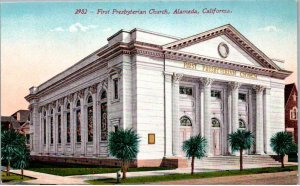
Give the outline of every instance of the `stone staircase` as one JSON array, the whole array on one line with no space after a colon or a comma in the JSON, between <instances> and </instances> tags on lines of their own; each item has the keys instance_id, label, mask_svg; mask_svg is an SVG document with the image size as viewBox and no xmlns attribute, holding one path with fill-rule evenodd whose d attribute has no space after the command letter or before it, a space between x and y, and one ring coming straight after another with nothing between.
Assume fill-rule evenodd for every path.
<instances>
[{"instance_id":1,"label":"stone staircase","mask_svg":"<svg viewBox=\"0 0 300 186\"><path fill-rule=\"evenodd\" d=\"M195 160L195 166L196 168L207 169L219 169L224 170L231 169L235 169L239 168L239 156L216 156L214 157L205 157L200 160ZM274 160L271 156L267 155L244 155L243 158L243 165L245 168L268 167L280 166L282 164L279 162ZM191 163L191 159L188 160L189 165L189 167Z\"/></svg>"}]
</instances>

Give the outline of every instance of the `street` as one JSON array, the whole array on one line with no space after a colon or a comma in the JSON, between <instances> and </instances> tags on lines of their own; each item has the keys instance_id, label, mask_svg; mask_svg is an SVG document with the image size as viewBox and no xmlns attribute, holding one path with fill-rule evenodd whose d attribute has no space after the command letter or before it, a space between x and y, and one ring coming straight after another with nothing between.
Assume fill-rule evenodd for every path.
<instances>
[{"instance_id":1,"label":"street","mask_svg":"<svg viewBox=\"0 0 300 186\"><path fill-rule=\"evenodd\" d=\"M175 181L161 182L154 183L152 184L167 185L296 185L297 183L297 171L294 171L290 172L282 172L274 173L254 174L250 175L232 176L223 177L207 178L200 179L186 180Z\"/></svg>"}]
</instances>

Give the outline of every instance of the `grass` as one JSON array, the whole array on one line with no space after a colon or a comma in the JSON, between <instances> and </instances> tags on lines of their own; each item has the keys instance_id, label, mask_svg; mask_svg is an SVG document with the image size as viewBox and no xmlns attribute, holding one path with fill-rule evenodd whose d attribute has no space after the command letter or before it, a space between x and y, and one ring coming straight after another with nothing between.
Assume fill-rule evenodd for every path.
<instances>
[{"instance_id":1,"label":"grass","mask_svg":"<svg viewBox=\"0 0 300 186\"><path fill-rule=\"evenodd\" d=\"M6 172L2 172L2 174L1 178L3 183L12 182L20 182L32 179L32 178L24 176L24 179L22 179L21 175L10 173L10 176L6 176Z\"/></svg>"},{"instance_id":2,"label":"grass","mask_svg":"<svg viewBox=\"0 0 300 186\"><path fill-rule=\"evenodd\" d=\"M115 173L120 170L120 167L107 167L91 166L85 165L65 164L58 164L39 162L31 162L29 167L26 169L29 170L44 173L62 176L82 175L91 174L113 173ZM160 170L169 170L173 168L152 167L141 167L139 168L129 168L129 172L145 171Z\"/></svg>"},{"instance_id":3,"label":"grass","mask_svg":"<svg viewBox=\"0 0 300 186\"><path fill-rule=\"evenodd\" d=\"M282 168L278 167L262 168L248 169L241 171L237 170L223 171L211 172L197 173L193 175L189 174L174 174L159 176L149 176L135 177L127 178L127 179L123 181L122 179L120 184L141 184L153 182L173 181L177 180L194 179L204 178L221 177L226 176L243 175L252 174L271 173L287 171L293 171L298 169L298 167L296 166L291 166L289 167ZM91 184L98 185L102 185L117 184L116 179L100 179L96 180L88 180L87 182Z\"/></svg>"}]
</instances>

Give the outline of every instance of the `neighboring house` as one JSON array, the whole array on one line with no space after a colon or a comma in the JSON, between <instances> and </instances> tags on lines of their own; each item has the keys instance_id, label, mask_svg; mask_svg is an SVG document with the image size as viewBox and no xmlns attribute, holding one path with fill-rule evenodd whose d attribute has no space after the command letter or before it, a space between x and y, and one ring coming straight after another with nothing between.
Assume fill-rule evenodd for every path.
<instances>
[{"instance_id":1,"label":"neighboring house","mask_svg":"<svg viewBox=\"0 0 300 186\"><path fill-rule=\"evenodd\" d=\"M296 96L298 95L297 88L294 82L285 86L285 125L286 131L292 134L295 142L298 144L298 128L297 124L298 120L298 112L297 101L298 97Z\"/></svg>"},{"instance_id":2,"label":"neighboring house","mask_svg":"<svg viewBox=\"0 0 300 186\"><path fill-rule=\"evenodd\" d=\"M12 129L20 133L20 134L24 134L26 137L26 142L29 146L30 141L29 126L29 111L27 110L19 110L10 116L1 116L1 124L2 130L7 130Z\"/></svg>"}]
</instances>

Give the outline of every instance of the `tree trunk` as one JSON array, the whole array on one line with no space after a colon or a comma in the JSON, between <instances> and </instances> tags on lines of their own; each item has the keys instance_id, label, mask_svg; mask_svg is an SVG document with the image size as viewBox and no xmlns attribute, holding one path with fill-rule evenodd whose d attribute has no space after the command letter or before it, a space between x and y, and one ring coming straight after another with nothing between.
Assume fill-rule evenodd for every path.
<instances>
[{"instance_id":1,"label":"tree trunk","mask_svg":"<svg viewBox=\"0 0 300 186\"><path fill-rule=\"evenodd\" d=\"M285 167L284 164L284 155L281 155L281 167L284 168Z\"/></svg>"},{"instance_id":2,"label":"tree trunk","mask_svg":"<svg viewBox=\"0 0 300 186\"><path fill-rule=\"evenodd\" d=\"M194 172L194 161L195 157L193 156L192 155L191 168L191 173L193 176Z\"/></svg>"},{"instance_id":3,"label":"tree trunk","mask_svg":"<svg viewBox=\"0 0 300 186\"><path fill-rule=\"evenodd\" d=\"M126 179L126 175L127 167L126 169L127 164L126 166L126 161L123 161L122 164L122 174L123 174L122 178L123 180Z\"/></svg>"},{"instance_id":4,"label":"tree trunk","mask_svg":"<svg viewBox=\"0 0 300 186\"><path fill-rule=\"evenodd\" d=\"M243 153L243 149L241 147L240 150L240 171L244 170L243 169L243 155L242 157Z\"/></svg>"},{"instance_id":5,"label":"tree trunk","mask_svg":"<svg viewBox=\"0 0 300 186\"><path fill-rule=\"evenodd\" d=\"M6 176L10 176L10 161L7 162L6 170L7 172L6 171Z\"/></svg>"},{"instance_id":6,"label":"tree trunk","mask_svg":"<svg viewBox=\"0 0 300 186\"><path fill-rule=\"evenodd\" d=\"M24 169L21 169L21 175L22 175L21 179L23 180L24 176Z\"/></svg>"}]
</instances>

